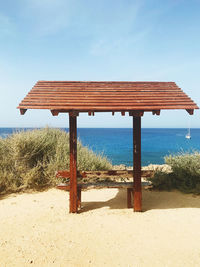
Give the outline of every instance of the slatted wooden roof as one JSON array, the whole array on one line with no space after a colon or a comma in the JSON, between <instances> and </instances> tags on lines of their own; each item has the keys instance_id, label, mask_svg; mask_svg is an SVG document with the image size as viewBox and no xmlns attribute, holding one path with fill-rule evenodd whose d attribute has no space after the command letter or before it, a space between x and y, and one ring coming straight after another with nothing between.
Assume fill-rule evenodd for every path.
<instances>
[{"instance_id":1,"label":"slatted wooden roof","mask_svg":"<svg viewBox=\"0 0 200 267\"><path fill-rule=\"evenodd\" d=\"M102 112L111 111L113 112L118 111L123 112L127 111L131 112L138 111L144 112L145 111L151 111L155 114L158 114L161 109L186 109L191 115L194 109L198 109L198 106L173 82L97 82L91 81L87 82L69 81L38 81L27 95L18 106L18 107L23 115L27 109L47 109L51 110L53 115L56 115L60 112L68 112L72 111L85 112Z\"/></svg>"}]
</instances>

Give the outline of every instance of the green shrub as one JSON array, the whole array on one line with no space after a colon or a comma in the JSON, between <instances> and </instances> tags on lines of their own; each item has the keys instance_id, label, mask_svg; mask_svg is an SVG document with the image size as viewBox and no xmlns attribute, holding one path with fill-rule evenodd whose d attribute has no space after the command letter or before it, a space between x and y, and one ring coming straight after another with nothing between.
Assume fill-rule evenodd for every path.
<instances>
[{"instance_id":1,"label":"green shrub","mask_svg":"<svg viewBox=\"0 0 200 267\"><path fill-rule=\"evenodd\" d=\"M154 188L165 190L177 189L182 192L189 193L200 193L200 153L196 152L192 153L183 153L172 156L173 155L167 156L165 158L165 163L171 166L172 171L171 173L167 173L157 172L154 177L150 179L152 183Z\"/></svg>"},{"instance_id":2,"label":"green shrub","mask_svg":"<svg viewBox=\"0 0 200 267\"><path fill-rule=\"evenodd\" d=\"M48 128L40 130L34 130L23 132L14 133L5 139L0 138L0 193L11 192L23 189L30 188L38 189L42 187L51 186L55 185L56 181L55 174L57 170L69 169L69 134L61 130ZM77 150L78 156L77 154L78 168L80 170L106 170L111 168L111 165L106 158L95 154L84 147L78 142Z\"/></svg>"}]
</instances>

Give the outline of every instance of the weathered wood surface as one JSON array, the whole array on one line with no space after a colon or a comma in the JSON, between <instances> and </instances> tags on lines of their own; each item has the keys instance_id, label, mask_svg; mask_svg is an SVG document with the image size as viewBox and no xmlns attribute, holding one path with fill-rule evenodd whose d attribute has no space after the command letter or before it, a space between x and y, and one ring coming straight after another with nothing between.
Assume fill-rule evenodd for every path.
<instances>
[{"instance_id":1,"label":"weathered wood surface","mask_svg":"<svg viewBox=\"0 0 200 267\"><path fill-rule=\"evenodd\" d=\"M127 208L132 208L133 204L133 188L127 188Z\"/></svg>"},{"instance_id":2,"label":"weathered wood surface","mask_svg":"<svg viewBox=\"0 0 200 267\"><path fill-rule=\"evenodd\" d=\"M107 171L77 171L77 178L81 179L86 178L88 178L84 180L88 180L91 178L101 178L101 177L105 179L113 179L117 178L128 179L133 178L133 170L109 170ZM64 178L69 179L70 175L70 172L67 170L63 170L61 171L57 171L56 173L56 177L59 178ZM142 170L141 173L141 175L143 178L148 177L153 177L155 171L151 170Z\"/></svg>"},{"instance_id":3,"label":"weathered wood surface","mask_svg":"<svg viewBox=\"0 0 200 267\"><path fill-rule=\"evenodd\" d=\"M69 115L69 122L70 142L70 203L70 208L69 206L70 213L76 213L78 209L78 201L77 182L77 120L76 116L73 116Z\"/></svg>"},{"instance_id":4,"label":"weathered wood surface","mask_svg":"<svg viewBox=\"0 0 200 267\"><path fill-rule=\"evenodd\" d=\"M183 109L190 110L190 114L192 114L192 110L199 108L174 82L82 82L64 81L60 82L52 81L38 81L32 89L19 105L18 108L21 109L21 114L23 114L23 110L28 109L48 109L52 110L53 115L57 115L60 112L68 112L75 110L82 112L88 112L92 116L94 112L117 111L122 112L123 116L125 111L141 110L142 111L149 111L165 109Z\"/></svg>"},{"instance_id":5,"label":"weathered wood surface","mask_svg":"<svg viewBox=\"0 0 200 267\"><path fill-rule=\"evenodd\" d=\"M133 195L134 201L134 211L142 211L142 197L141 178L141 117L133 117L133 166L134 186L134 191Z\"/></svg>"},{"instance_id":6,"label":"weathered wood surface","mask_svg":"<svg viewBox=\"0 0 200 267\"><path fill-rule=\"evenodd\" d=\"M78 183L77 185L78 189L92 189L109 188L123 188L127 189L128 188L133 189L134 185L133 186L133 182L96 182L94 183ZM57 188L63 190L69 191L70 189L69 183L61 183L57 185ZM142 182L142 186L147 186L151 184L148 182Z\"/></svg>"}]
</instances>

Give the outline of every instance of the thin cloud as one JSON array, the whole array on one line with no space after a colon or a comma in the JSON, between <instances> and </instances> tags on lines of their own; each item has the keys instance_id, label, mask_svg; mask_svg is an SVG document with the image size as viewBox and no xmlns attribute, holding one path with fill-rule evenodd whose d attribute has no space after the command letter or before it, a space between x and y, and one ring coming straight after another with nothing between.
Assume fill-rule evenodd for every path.
<instances>
[{"instance_id":1,"label":"thin cloud","mask_svg":"<svg viewBox=\"0 0 200 267\"><path fill-rule=\"evenodd\" d=\"M118 10L120 14L125 14L125 16L119 20L115 21L106 27L106 32L98 32L97 38L93 42L91 45L90 52L93 55L104 55L112 53L117 53L118 48L120 51L132 48L140 43L144 44L147 42L150 35L154 30L154 28L157 24L160 17L169 12L174 8L181 4L184 0L174 0L176 1L164 3L166 5L161 4L157 5L146 12L146 5L147 1L136 2L130 6L126 6L126 10ZM149 23L147 24L147 20ZM145 23L142 22L145 21Z\"/></svg>"},{"instance_id":2,"label":"thin cloud","mask_svg":"<svg viewBox=\"0 0 200 267\"><path fill-rule=\"evenodd\" d=\"M101 32L100 30L94 34L90 49L90 54L95 55L105 55L111 53L115 53L119 50L120 51L126 51L126 49L129 49L146 38L151 31L151 26L140 23L140 16L142 8L142 2L129 6L126 6L126 9L122 13L120 6L117 11L119 14L120 19L116 16L118 19L114 20L103 28ZM121 18L121 12L123 15Z\"/></svg>"},{"instance_id":3,"label":"thin cloud","mask_svg":"<svg viewBox=\"0 0 200 267\"><path fill-rule=\"evenodd\" d=\"M113 53L117 53L117 51L121 52L122 51L130 50L131 46L133 49L135 45L136 46L146 38L148 37L151 32L151 28L147 28L138 32L134 32L134 34L126 35L128 36L123 36L123 32L122 35L121 33L122 37L118 38L118 35L111 39L110 38L102 40L102 39L97 41L92 44L90 50L90 54L97 56L105 55L108 54Z\"/></svg>"}]
</instances>

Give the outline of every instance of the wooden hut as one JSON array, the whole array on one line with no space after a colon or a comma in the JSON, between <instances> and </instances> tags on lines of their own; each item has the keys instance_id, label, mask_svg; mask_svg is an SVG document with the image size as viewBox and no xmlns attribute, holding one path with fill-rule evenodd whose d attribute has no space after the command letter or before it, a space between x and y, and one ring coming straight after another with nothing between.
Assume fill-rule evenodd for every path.
<instances>
[{"instance_id":1,"label":"wooden hut","mask_svg":"<svg viewBox=\"0 0 200 267\"><path fill-rule=\"evenodd\" d=\"M142 211L141 169L141 118L145 112L152 112L153 115L160 115L160 110L179 109L184 109L192 116L194 109L198 109L197 105L173 82L99 82L91 81L87 82L71 81L38 81L27 95L18 106L22 115L29 109L49 109L54 117L61 113L69 113L70 149L70 212L76 213L78 210L77 173L77 117L81 112L85 112L89 115L93 115L97 112L112 112L112 116L116 112L120 112L123 117L127 111L133 118L133 174L134 178L133 187L134 211Z\"/></svg>"}]
</instances>

